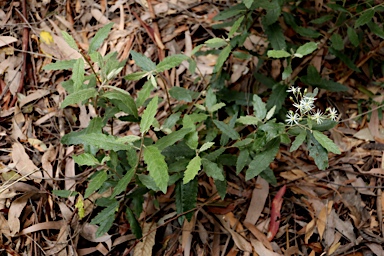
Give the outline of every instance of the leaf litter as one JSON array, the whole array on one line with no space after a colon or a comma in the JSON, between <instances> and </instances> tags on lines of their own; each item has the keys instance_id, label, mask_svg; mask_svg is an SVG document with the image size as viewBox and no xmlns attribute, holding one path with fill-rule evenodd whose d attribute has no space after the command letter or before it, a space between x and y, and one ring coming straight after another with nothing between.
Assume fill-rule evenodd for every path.
<instances>
[{"instance_id":1,"label":"leaf litter","mask_svg":"<svg viewBox=\"0 0 384 256\"><path fill-rule=\"evenodd\" d=\"M99 212L94 202L103 195L94 194L84 201L84 218L80 221L75 196L60 198L51 191L63 189L84 194L88 175L93 171L78 172L70 155L80 150L72 146L66 148L60 144L60 138L70 130L87 126L96 111L90 106L60 110L59 106L63 99L63 89L60 84L67 74L53 71L43 71L42 67L54 60L68 60L82 57L63 38L62 30L67 30L75 39L80 48L87 49L90 44L89 40L103 25L114 22L111 34L99 51L103 56L113 48L123 60L127 58L131 48L153 59L162 60L168 56L179 53L181 49L188 55L197 44L213 37L214 16L227 7L219 1L139 1L135 4L118 1L100 1L100 5L80 1L68 2L67 6L34 1L29 3L30 13L36 22L25 23L16 13L14 4L6 3L0 12L0 23L6 25L0 38L1 131L0 248L11 254L27 253L33 255L127 255L133 250L135 255L238 255L239 250L245 255L347 255L352 252L370 252L383 256L384 231L383 226L384 199L382 192L384 138L381 104L384 92L379 83L383 78L371 82L367 62L375 53L379 53L383 43L371 36L367 46L372 48L369 54L359 56L356 66L362 68L365 77L358 76L353 71L343 72L322 47L313 58L307 58L302 63L311 62L318 72L334 73L336 80L350 88L346 95L322 93L320 97L334 101L342 115L341 123L329 133L343 153L339 156L331 155L329 169L319 172L304 147L293 153L282 146L272 168L279 182L273 187L260 177L246 181L242 173L238 176L228 169L228 182L227 197L223 200L216 196L217 190L211 179L199 179L199 186L202 190L196 212L191 220L180 223L171 194L157 195L160 205L154 205L150 194L144 202L145 213L138 218L143 229L143 239L137 239L125 225L129 225L124 217L116 216L120 220L110 233L96 238L97 225L90 224L89 215ZM254 58L244 61L231 59L233 90L245 90L251 76L250 67L258 65L260 59ZM164 74L173 86L193 88L194 84L183 77L190 63L184 62L180 66ZM246 40L245 47L263 54L269 43L257 29ZM203 75L211 75L218 56L209 54L196 57L197 67ZM23 23L30 28L28 71L23 71ZM264 65L260 70L277 78L284 63L274 60L270 71ZM161 104L156 118L161 124L168 115L170 105ZM364 109L371 112L362 112L357 100L370 100L370 94L376 105L363 105ZM356 79L363 79L370 85L367 92L356 86ZM123 134L126 124L116 122L114 134ZM122 72L128 74L139 69L131 61ZM136 89L133 83L125 89L133 93ZM316 1L316 8L320 11L324 1ZM115 86L122 87L122 81L115 81ZM299 66L293 73L298 74L303 68ZM19 92L22 77L26 82ZM284 33L295 35L288 27ZM286 187L285 194L278 191ZM104 196L110 195L111 191L106 191ZM88 8L91 12L80 12Z\"/></svg>"}]
</instances>

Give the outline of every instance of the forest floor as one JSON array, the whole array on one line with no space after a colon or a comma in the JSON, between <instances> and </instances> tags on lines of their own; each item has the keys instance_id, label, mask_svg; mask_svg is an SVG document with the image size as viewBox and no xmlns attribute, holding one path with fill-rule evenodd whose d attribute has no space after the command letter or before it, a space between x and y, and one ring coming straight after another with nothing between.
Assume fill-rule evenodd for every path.
<instances>
[{"instance_id":1,"label":"forest floor","mask_svg":"<svg viewBox=\"0 0 384 256\"><path fill-rule=\"evenodd\" d=\"M94 113L83 107L72 106L63 110L59 107L66 94L61 84L72 73L65 71L43 71L43 66L57 60L79 58L79 53L70 48L61 35L62 29L72 35L81 49L88 49L90 38L109 21L115 23L109 36L99 51L103 55L116 50L120 59L130 58L130 49L144 54L154 61L187 49L189 45L195 46L213 37L219 37L228 31L212 29L217 14L233 5L232 1L166 0L148 1L34 1L0 1L0 128L1 143L0 150L1 181L0 194L0 255L127 255L132 252L139 241L133 235L125 218L119 214L109 234L95 238L96 226L90 224L90 218L99 210L91 205L93 213L77 221L76 198L61 198L53 194L52 190L72 190L84 194L91 169L80 171L69 157L80 148L61 145L60 139L65 133L85 127ZM360 55L356 63L362 69L362 73L350 72L344 63L334 61L325 50L313 60L313 65L327 68L333 79L348 87L346 92L320 92L318 104L334 106L340 112L338 125L327 133L343 152L339 155L330 154L329 169L320 172L304 147L292 153L287 146L282 146L272 167L278 182L276 186L269 185L260 177L246 181L244 174L236 175L234 170L227 169L227 197L223 200L203 191L211 191L212 181L205 179L199 180L198 208L190 223L186 222L181 226L177 220L173 195L158 193L159 206L146 199L146 216L160 225L153 234L153 255L332 255L384 255L384 235L383 222L384 200L382 189L384 143L382 111L384 77L369 73L368 60L373 59L376 64L384 61L381 40L367 35L366 46L367 52ZM252 75L252 63L240 63L234 58L229 58L227 68L238 67L238 71L231 79L230 90L254 91L253 85L258 83ZM272 203L277 191L286 184L286 191L283 196L279 232L271 242L266 239ZM122 76L138 69L130 59L114 85L125 89L135 96L138 84L123 82ZM267 62L258 70L279 81L283 63L279 60L272 63ZM217 55L205 55L198 59L199 68L208 76L212 74ZM187 87L192 83L185 70L174 69L171 75L175 85ZM254 46L261 51L267 49L268 43L259 24L255 24L252 35L260 39ZM169 115L165 107L157 112L159 123ZM296 38L291 28L285 27L286 38ZM37 180L35 170L43 172ZM156 35L157 44L151 39Z\"/></svg>"}]
</instances>

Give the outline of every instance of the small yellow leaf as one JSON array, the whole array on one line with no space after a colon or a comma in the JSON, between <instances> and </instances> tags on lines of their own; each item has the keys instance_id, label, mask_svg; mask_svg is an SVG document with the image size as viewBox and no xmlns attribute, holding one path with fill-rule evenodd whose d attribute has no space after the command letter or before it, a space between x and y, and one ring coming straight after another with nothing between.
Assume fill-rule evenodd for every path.
<instances>
[{"instance_id":1,"label":"small yellow leaf","mask_svg":"<svg viewBox=\"0 0 384 256\"><path fill-rule=\"evenodd\" d=\"M45 31L41 31L43 32L40 32L40 41L48 45L53 43L54 41L52 36L49 32Z\"/></svg>"},{"instance_id":2,"label":"small yellow leaf","mask_svg":"<svg viewBox=\"0 0 384 256\"><path fill-rule=\"evenodd\" d=\"M78 209L78 215L80 220L85 216L84 203L82 196L79 196L75 205L76 209Z\"/></svg>"}]
</instances>

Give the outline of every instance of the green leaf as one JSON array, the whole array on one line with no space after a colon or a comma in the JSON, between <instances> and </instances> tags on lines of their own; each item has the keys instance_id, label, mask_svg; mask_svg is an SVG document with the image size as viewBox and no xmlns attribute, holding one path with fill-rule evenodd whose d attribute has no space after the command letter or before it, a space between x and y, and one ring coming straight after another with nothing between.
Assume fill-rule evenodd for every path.
<instances>
[{"instance_id":1,"label":"green leaf","mask_svg":"<svg viewBox=\"0 0 384 256\"><path fill-rule=\"evenodd\" d=\"M136 239L138 239L142 238L142 230L139 222L138 222L131 209L127 207L126 212L127 219L130 225L130 228L133 234L135 235Z\"/></svg>"},{"instance_id":2,"label":"green leaf","mask_svg":"<svg viewBox=\"0 0 384 256\"><path fill-rule=\"evenodd\" d=\"M235 33L238 32L240 26L244 19L244 16L240 16L240 18L236 20L234 24L232 26L228 35L228 38L232 38Z\"/></svg>"},{"instance_id":3,"label":"green leaf","mask_svg":"<svg viewBox=\"0 0 384 256\"><path fill-rule=\"evenodd\" d=\"M245 166L249 164L251 159L250 160L249 151L246 149L242 150L241 149L237 159L236 164L236 173L237 175L243 170Z\"/></svg>"},{"instance_id":4,"label":"green leaf","mask_svg":"<svg viewBox=\"0 0 384 256\"><path fill-rule=\"evenodd\" d=\"M147 165L148 170L150 175L154 180L156 184L160 189L163 193L166 193L168 184L169 176L168 171L168 167L165 161L165 157L161 154L160 150L155 146L149 146L144 149L143 157L144 155L144 161Z\"/></svg>"},{"instance_id":5,"label":"green leaf","mask_svg":"<svg viewBox=\"0 0 384 256\"><path fill-rule=\"evenodd\" d=\"M189 58L185 55L181 54L174 54L176 55L169 56L163 59L156 67L156 72L162 72L166 70L168 70L180 65L183 61L187 60Z\"/></svg>"},{"instance_id":6,"label":"green leaf","mask_svg":"<svg viewBox=\"0 0 384 256\"><path fill-rule=\"evenodd\" d=\"M131 168L123 177L124 178L119 179L117 184L114 188L113 193L112 192L111 198L114 198L122 192L125 191L128 185L132 179L135 174L135 168Z\"/></svg>"},{"instance_id":7,"label":"green leaf","mask_svg":"<svg viewBox=\"0 0 384 256\"><path fill-rule=\"evenodd\" d=\"M270 58L283 58L290 57L291 55L291 54L284 50L270 50L267 52L267 56Z\"/></svg>"},{"instance_id":8,"label":"green leaf","mask_svg":"<svg viewBox=\"0 0 384 256\"><path fill-rule=\"evenodd\" d=\"M57 196L60 197L64 198L68 198L74 196L75 196L79 193L75 191L65 190L52 190L52 193Z\"/></svg>"},{"instance_id":9,"label":"green leaf","mask_svg":"<svg viewBox=\"0 0 384 256\"><path fill-rule=\"evenodd\" d=\"M87 188L84 195L84 198L87 198L93 193L101 187L108 178L108 176L106 172L104 171L100 171L98 172L92 176Z\"/></svg>"},{"instance_id":10,"label":"green leaf","mask_svg":"<svg viewBox=\"0 0 384 256\"><path fill-rule=\"evenodd\" d=\"M348 26L347 30L347 34L349 39L353 46L354 45L356 48L360 43L360 41L358 36L354 28Z\"/></svg>"},{"instance_id":11,"label":"green leaf","mask_svg":"<svg viewBox=\"0 0 384 256\"><path fill-rule=\"evenodd\" d=\"M325 135L322 133L318 131L314 130L313 133L313 135L318 142L329 152L331 152L335 154L340 154L341 152L337 145L330 139Z\"/></svg>"},{"instance_id":12,"label":"green leaf","mask_svg":"<svg viewBox=\"0 0 384 256\"><path fill-rule=\"evenodd\" d=\"M263 18L263 22L262 20L263 25L270 25L276 22L278 19L281 13L281 7L279 4L278 0L271 0L273 1L269 2L266 15Z\"/></svg>"},{"instance_id":13,"label":"green leaf","mask_svg":"<svg viewBox=\"0 0 384 256\"><path fill-rule=\"evenodd\" d=\"M247 9L244 4L237 4L239 5L231 6L231 8L226 9L223 11L222 11L217 15L212 19L218 21L220 20L223 20L234 17L239 14L244 13L248 10Z\"/></svg>"},{"instance_id":14,"label":"green leaf","mask_svg":"<svg viewBox=\"0 0 384 256\"><path fill-rule=\"evenodd\" d=\"M80 59L77 59L73 67L72 74L72 79L74 82L74 92L75 92L81 89L82 85L83 85L85 69L84 71L84 63L83 59L79 58Z\"/></svg>"},{"instance_id":15,"label":"green leaf","mask_svg":"<svg viewBox=\"0 0 384 256\"><path fill-rule=\"evenodd\" d=\"M141 79L149 72L143 71L139 71L141 72L137 72L129 74L124 77L127 80L132 81L136 81Z\"/></svg>"},{"instance_id":16,"label":"green leaf","mask_svg":"<svg viewBox=\"0 0 384 256\"><path fill-rule=\"evenodd\" d=\"M43 70L49 71L50 70L65 70L72 69L76 61L75 59L70 59L72 60L60 60L53 63L48 64L43 67Z\"/></svg>"},{"instance_id":17,"label":"green leaf","mask_svg":"<svg viewBox=\"0 0 384 256\"><path fill-rule=\"evenodd\" d=\"M302 57L307 55L310 54L316 50L317 50L317 43L313 42L309 42L305 44L300 46L297 50L295 54L296 57L302 58Z\"/></svg>"},{"instance_id":18,"label":"green leaf","mask_svg":"<svg viewBox=\"0 0 384 256\"><path fill-rule=\"evenodd\" d=\"M214 180L216 188L222 200L224 200L227 190L227 182L226 180L222 181L218 180Z\"/></svg>"},{"instance_id":19,"label":"green leaf","mask_svg":"<svg viewBox=\"0 0 384 256\"><path fill-rule=\"evenodd\" d=\"M348 67L358 73L360 73L361 72L358 67L354 64L353 60L348 56L341 52L336 50L331 47L330 49L329 47L329 52L334 55L347 65Z\"/></svg>"},{"instance_id":20,"label":"green leaf","mask_svg":"<svg viewBox=\"0 0 384 256\"><path fill-rule=\"evenodd\" d=\"M315 24L322 24L333 19L333 15L324 15L316 19L310 21L310 23Z\"/></svg>"},{"instance_id":21,"label":"green leaf","mask_svg":"<svg viewBox=\"0 0 384 256\"><path fill-rule=\"evenodd\" d=\"M222 168L221 168L215 163L203 158L202 161L201 160L205 172L208 176L213 178L214 180L218 180L222 181L225 180L225 177L224 177Z\"/></svg>"},{"instance_id":22,"label":"green leaf","mask_svg":"<svg viewBox=\"0 0 384 256\"><path fill-rule=\"evenodd\" d=\"M117 137L111 135L107 135L102 133L87 133L85 134L79 134L76 136L76 140L74 144L79 144L90 145L98 149L108 150L112 150L116 151L121 150L127 150L131 147L123 142Z\"/></svg>"},{"instance_id":23,"label":"green leaf","mask_svg":"<svg viewBox=\"0 0 384 256\"><path fill-rule=\"evenodd\" d=\"M364 13L355 21L355 28L359 27L366 24L370 21L371 21L375 13L374 9L370 8L372 9L368 9L362 12Z\"/></svg>"},{"instance_id":24,"label":"green leaf","mask_svg":"<svg viewBox=\"0 0 384 256\"><path fill-rule=\"evenodd\" d=\"M186 135L185 140L185 142L191 149L196 150L198 146L199 142L199 138L198 133L199 132L196 131L192 132Z\"/></svg>"},{"instance_id":25,"label":"green leaf","mask_svg":"<svg viewBox=\"0 0 384 256\"><path fill-rule=\"evenodd\" d=\"M199 93L180 87L174 86L169 90L169 94L174 98L180 101L191 102L192 102L193 99L197 97Z\"/></svg>"},{"instance_id":26,"label":"green leaf","mask_svg":"<svg viewBox=\"0 0 384 256\"><path fill-rule=\"evenodd\" d=\"M258 118L254 116L246 115L248 116L240 116L236 121L236 122L241 123L245 125L258 125L259 121L260 122L262 121Z\"/></svg>"},{"instance_id":27,"label":"green leaf","mask_svg":"<svg viewBox=\"0 0 384 256\"><path fill-rule=\"evenodd\" d=\"M143 106L144 102L149 98L151 92L154 88L151 82L152 81L146 81L141 90L138 92L136 102L136 106L138 107Z\"/></svg>"},{"instance_id":28,"label":"green leaf","mask_svg":"<svg viewBox=\"0 0 384 256\"><path fill-rule=\"evenodd\" d=\"M307 135L305 130L302 130L298 136L297 135L290 149L290 152L292 152L296 150L301 146L299 145L302 145L306 137L306 135Z\"/></svg>"},{"instance_id":29,"label":"green leaf","mask_svg":"<svg viewBox=\"0 0 384 256\"><path fill-rule=\"evenodd\" d=\"M122 111L128 114L130 114L136 117L137 118L138 117L138 113L136 105L133 99L129 93L116 87L115 89L114 87L114 91L108 91L103 94L102 97L111 100L116 100L112 102Z\"/></svg>"},{"instance_id":30,"label":"green leaf","mask_svg":"<svg viewBox=\"0 0 384 256\"><path fill-rule=\"evenodd\" d=\"M217 103L212 106L213 107L208 108L208 112L211 113L213 113L226 106L226 104L222 102L218 103Z\"/></svg>"},{"instance_id":31,"label":"green leaf","mask_svg":"<svg viewBox=\"0 0 384 256\"><path fill-rule=\"evenodd\" d=\"M268 167L264 171L260 173L260 177L261 177L266 180L269 184L274 185L278 184L277 183L277 180L272 169Z\"/></svg>"},{"instance_id":32,"label":"green leaf","mask_svg":"<svg viewBox=\"0 0 384 256\"><path fill-rule=\"evenodd\" d=\"M132 58L138 66L142 68L143 70L148 71L154 71L156 68L156 64L150 60L150 59L143 55L133 50L129 53L131 53Z\"/></svg>"},{"instance_id":33,"label":"green leaf","mask_svg":"<svg viewBox=\"0 0 384 256\"><path fill-rule=\"evenodd\" d=\"M91 166L100 164L100 162L91 154L87 153L83 153L81 154L77 156L74 155L73 158L74 162L81 166L84 165L86 165Z\"/></svg>"},{"instance_id":34,"label":"green leaf","mask_svg":"<svg viewBox=\"0 0 384 256\"><path fill-rule=\"evenodd\" d=\"M256 155L251 162L250 161L249 167L246 173L246 180L252 179L258 175L268 167L270 163L274 160L277 153L278 153L280 143L280 139L279 137L274 139L267 144L265 148L267 148L263 151L257 154Z\"/></svg>"},{"instance_id":35,"label":"green leaf","mask_svg":"<svg viewBox=\"0 0 384 256\"><path fill-rule=\"evenodd\" d=\"M330 39L331 42L331 46L335 49L340 51L344 49L344 42L342 38L339 34L336 33L332 35Z\"/></svg>"},{"instance_id":36,"label":"green leaf","mask_svg":"<svg viewBox=\"0 0 384 256\"><path fill-rule=\"evenodd\" d=\"M153 123L155 120L155 116L157 111L158 103L158 96L156 95L149 103L143 113L142 118L140 125L140 132L143 134L147 133L149 131L150 127Z\"/></svg>"},{"instance_id":37,"label":"green leaf","mask_svg":"<svg viewBox=\"0 0 384 256\"><path fill-rule=\"evenodd\" d=\"M232 128L227 124L221 121L215 120L213 120L214 123L221 132L229 137L234 140L236 140L240 138L240 135Z\"/></svg>"},{"instance_id":38,"label":"green leaf","mask_svg":"<svg viewBox=\"0 0 384 256\"><path fill-rule=\"evenodd\" d=\"M96 233L96 237L99 237L105 234L112 226L115 219L115 213L118 208L120 202L116 201L112 203L108 206L108 207L102 210L96 217L92 219L91 224L95 224L95 225L99 224L99 227Z\"/></svg>"},{"instance_id":39,"label":"green leaf","mask_svg":"<svg viewBox=\"0 0 384 256\"><path fill-rule=\"evenodd\" d=\"M195 178L201 168L201 160L200 156L195 156L189 163L184 174L183 183L186 184Z\"/></svg>"},{"instance_id":40,"label":"green leaf","mask_svg":"<svg viewBox=\"0 0 384 256\"><path fill-rule=\"evenodd\" d=\"M182 139L189 133L193 131L193 129L183 127L183 128L177 131L175 131L161 138L156 142L155 146L161 151L165 149L165 148L175 144L178 141Z\"/></svg>"},{"instance_id":41,"label":"green leaf","mask_svg":"<svg viewBox=\"0 0 384 256\"><path fill-rule=\"evenodd\" d=\"M211 161L215 161L218 157L224 153L225 149L223 146L222 148L220 148L204 156L204 158L209 160Z\"/></svg>"},{"instance_id":42,"label":"green leaf","mask_svg":"<svg viewBox=\"0 0 384 256\"><path fill-rule=\"evenodd\" d=\"M102 28L98 30L94 37L91 39L88 50L88 53L91 54L91 53L96 51L102 44L106 38L107 38L110 31L114 24L115 23L109 23Z\"/></svg>"},{"instance_id":43,"label":"green leaf","mask_svg":"<svg viewBox=\"0 0 384 256\"><path fill-rule=\"evenodd\" d=\"M215 73L219 72L222 68L224 63L228 58L232 50L232 46L231 45L227 45L220 53L217 59L216 64L214 67L213 73Z\"/></svg>"},{"instance_id":44,"label":"green leaf","mask_svg":"<svg viewBox=\"0 0 384 256\"><path fill-rule=\"evenodd\" d=\"M267 113L265 118L266 120L270 120L272 118L276 111L276 105L272 107Z\"/></svg>"},{"instance_id":45,"label":"green leaf","mask_svg":"<svg viewBox=\"0 0 384 256\"><path fill-rule=\"evenodd\" d=\"M367 23L368 26L372 33L373 33L377 36L383 39L384 39L384 31L383 27L380 27L379 25L372 21L371 21Z\"/></svg>"},{"instance_id":46,"label":"green leaf","mask_svg":"<svg viewBox=\"0 0 384 256\"><path fill-rule=\"evenodd\" d=\"M197 177L190 182L186 183L188 184L183 184L181 181L176 183L176 209L178 214L182 214L187 213L184 215L188 221L190 221L194 213L192 210L196 208L197 197L198 193L198 182Z\"/></svg>"},{"instance_id":47,"label":"green leaf","mask_svg":"<svg viewBox=\"0 0 384 256\"><path fill-rule=\"evenodd\" d=\"M191 56L195 55L204 45L202 44L200 45L198 45L194 48L193 49L191 52Z\"/></svg>"},{"instance_id":48,"label":"green leaf","mask_svg":"<svg viewBox=\"0 0 384 256\"><path fill-rule=\"evenodd\" d=\"M93 88L89 88L87 89L83 89L73 93L67 96L61 104L60 108L64 108L72 104L76 104L80 102L84 101L97 96L98 92Z\"/></svg>"},{"instance_id":49,"label":"green leaf","mask_svg":"<svg viewBox=\"0 0 384 256\"><path fill-rule=\"evenodd\" d=\"M129 135L122 137L118 137L116 141L116 142L125 144L128 143L132 143L136 141L140 140L140 137L135 135Z\"/></svg>"},{"instance_id":50,"label":"green leaf","mask_svg":"<svg viewBox=\"0 0 384 256\"><path fill-rule=\"evenodd\" d=\"M228 42L224 39L223 38L219 38L215 37L217 38L212 38L205 41L204 44L211 48L217 48L222 47L228 45Z\"/></svg>"},{"instance_id":51,"label":"green leaf","mask_svg":"<svg viewBox=\"0 0 384 256\"><path fill-rule=\"evenodd\" d=\"M275 22L275 23L269 26L265 26L265 32L271 45L274 50L282 50L287 48L284 35L281 27L279 23L280 22Z\"/></svg>"},{"instance_id":52,"label":"green leaf","mask_svg":"<svg viewBox=\"0 0 384 256\"><path fill-rule=\"evenodd\" d=\"M272 89L272 92L267 102L266 107L268 109L270 109L276 106L275 113L278 113L280 110L288 94L286 85L281 83L278 83L274 85Z\"/></svg>"},{"instance_id":53,"label":"green leaf","mask_svg":"<svg viewBox=\"0 0 384 256\"><path fill-rule=\"evenodd\" d=\"M249 9L250 9L254 1L255 0L243 0L244 5Z\"/></svg>"},{"instance_id":54,"label":"green leaf","mask_svg":"<svg viewBox=\"0 0 384 256\"><path fill-rule=\"evenodd\" d=\"M328 166L328 153L326 149L318 142L310 131L307 131L307 144L309 155L314 159L315 163L318 167L321 170L325 170Z\"/></svg>"},{"instance_id":55,"label":"green leaf","mask_svg":"<svg viewBox=\"0 0 384 256\"><path fill-rule=\"evenodd\" d=\"M213 142L207 142L205 143L200 147L199 152L201 152L205 151L210 148L216 143Z\"/></svg>"},{"instance_id":56,"label":"green leaf","mask_svg":"<svg viewBox=\"0 0 384 256\"><path fill-rule=\"evenodd\" d=\"M73 37L65 31L61 31L62 36L69 46L73 49L77 51L79 51L79 49Z\"/></svg>"},{"instance_id":57,"label":"green leaf","mask_svg":"<svg viewBox=\"0 0 384 256\"><path fill-rule=\"evenodd\" d=\"M144 186L148 189L156 192L160 190L153 178L149 175L143 174L138 174L137 177Z\"/></svg>"},{"instance_id":58,"label":"green leaf","mask_svg":"<svg viewBox=\"0 0 384 256\"><path fill-rule=\"evenodd\" d=\"M245 138L245 139L238 141L234 144L233 143L232 147L236 147L240 148L248 145L254 141L253 139L249 138Z\"/></svg>"},{"instance_id":59,"label":"green leaf","mask_svg":"<svg viewBox=\"0 0 384 256\"><path fill-rule=\"evenodd\" d=\"M253 101L252 101L255 114L256 117L260 120L264 119L266 115L267 111L266 109L266 105L259 96L255 94L254 96L253 94Z\"/></svg>"}]
</instances>

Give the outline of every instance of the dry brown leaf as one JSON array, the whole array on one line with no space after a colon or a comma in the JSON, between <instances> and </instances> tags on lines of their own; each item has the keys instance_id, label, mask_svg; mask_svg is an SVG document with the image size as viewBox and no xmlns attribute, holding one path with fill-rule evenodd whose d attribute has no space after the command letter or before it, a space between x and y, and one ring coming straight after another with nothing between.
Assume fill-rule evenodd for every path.
<instances>
[{"instance_id":1,"label":"dry brown leaf","mask_svg":"<svg viewBox=\"0 0 384 256\"><path fill-rule=\"evenodd\" d=\"M280 256L280 254L274 252L269 250L268 249L264 247L263 243L255 239L251 238L250 240L254 250L258 255L263 256Z\"/></svg>"},{"instance_id":2,"label":"dry brown leaf","mask_svg":"<svg viewBox=\"0 0 384 256\"><path fill-rule=\"evenodd\" d=\"M317 220L313 219L306 225L305 230L305 238L304 240L307 245L309 240L310 239L314 232L315 228L316 221Z\"/></svg>"},{"instance_id":3,"label":"dry brown leaf","mask_svg":"<svg viewBox=\"0 0 384 256\"><path fill-rule=\"evenodd\" d=\"M229 224L225 219L223 216L221 219L220 217L221 222L224 227L231 235L231 237L236 245L239 249L245 252L252 252L252 247L248 241L241 235L232 229L231 228Z\"/></svg>"},{"instance_id":4,"label":"dry brown leaf","mask_svg":"<svg viewBox=\"0 0 384 256\"><path fill-rule=\"evenodd\" d=\"M156 223L144 223L142 229L143 239L135 246L133 255L136 256L147 256L152 255L152 249L155 243L155 237L157 229L156 228Z\"/></svg>"},{"instance_id":5,"label":"dry brown leaf","mask_svg":"<svg viewBox=\"0 0 384 256\"><path fill-rule=\"evenodd\" d=\"M110 235L105 235L98 237L95 236L98 226L87 223L86 223L81 227L80 231L80 235L87 240L93 242L105 242L111 239L112 236Z\"/></svg>"},{"instance_id":6,"label":"dry brown leaf","mask_svg":"<svg viewBox=\"0 0 384 256\"><path fill-rule=\"evenodd\" d=\"M36 193L31 192L25 194L13 201L9 209L8 216L8 223L10 231L11 236L13 236L17 234L20 230L20 222L19 218L30 197L34 195Z\"/></svg>"},{"instance_id":7,"label":"dry brown leaf","mask_svg":"<svg viewBox=\"0 0 384 256\"><path fill-rule=\"evenodd\" d=\"M12 148L12 159L18 172L23 176L33 178L35 182L39 183L41 182L42 174L38 167L36 166L25 151L24 147L20 143L16 141L13 145Z\"/></svg>"},{"instance_id":8,"label":"dry brown leaf","mask_svg":"<svg viewBox=\"0 0 384 256\"><path fill-rule=\"evenodd\" d=\"M64 224L66 227L66 222L63 220L59 221L50 221L46 222L38 223L22 230L20 233L21 235L30 233L42 230L46 230L55 229L53 230L60 229Z\"/></svg>"},{"instance_id":9,"label":"dry brown leaf","mask_svg":"<svg viewBox=\"0 0 384 256\"><path fill-rule=\"evenodd\" d=\"M244 222L244 224L248 229L257 239L257 240L262 242L265 247L269 250L272 250L272 246L266 235L260 231L257 227L250 223L246 222Z\"/></svg>"},{"instance_id":10,"label":"dry brown leaf","mask_svg":"<svg viewBox=\"0 0 384 256\"><path fill-rule=\"evenodd\" d=\"M192 236L192 232L195 226L196 222L196 215L194 214L191 219L191 221L187 221L187 219L184 219L182 235L182 248L184 252L184 256L189 256L191 251Z\"/></svg>"},{"instance_id":11,"label":"dry brown leaf","mask_svg":"<svg viewBox=\"0 0 384 256\"><path fill-rule=\"evenodd\" d=\"M320 238L321 240L322 238L326 227L327 219L333 204L333 201L329 201L328 204L323 207L318 215L316 223L317 224L317 228Z\"/></svg>"},{"instance_id":12,"label":"dry brown leaf","mask_svg":"<svg viewBox=\"0 0 384 256\"><path fill-rule=\"evenodd\" d=\"M38 100L39 99L49 94L50 94L50 90L38 90L34 92L23 98L19 101L19 106L20 108L27 104L28 103L32 101Z\"/></svg>"},{"instance_id":13,"label":"dry brown leaf","mask_svg":"<svg viewBox=\"0 0 384 256\"><path fill-rule=\"evenodd\" d=\"M0 47L2 47L18 41L18 39L14 37L10 36L0 36Z\"/></svg>"},{"instance_id":14,"label":"dry brown leaf","mask_svg":"<svg viewBox=\"0 0 384 256\"><path fill-rule=\"evenodd\" d=\"M252 197L250 205L247 211L246 217L244 221L244 222L248 222L254 225L255 225L260 216L265 204L269 191L269 185L267 181L259 176L258 177L256 182L258 185L258 187L254 189L252 193Z\"/></svg>"}]
</instances>

